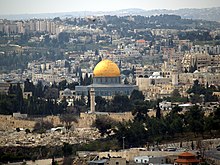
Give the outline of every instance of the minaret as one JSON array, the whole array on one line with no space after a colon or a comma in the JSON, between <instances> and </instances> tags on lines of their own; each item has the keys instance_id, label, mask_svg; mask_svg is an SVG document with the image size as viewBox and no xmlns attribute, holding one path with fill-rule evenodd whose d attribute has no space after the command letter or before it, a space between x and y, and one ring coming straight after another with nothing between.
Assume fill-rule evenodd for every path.
<instances>
[{"instance_id":1,"label":"minaret","mask_svg":"<svg viewBox=\"0 0 220 165\"><path fill-rule=\"evenodd\" d=\"M177 86L179 83L179 76L177 71L176 70L172 70L172 77L171 75L172 79L172 84L173 86Z\"/></svg>"},{"instance_id":2,"label":"minaret","mask_svg":"<svg viewBox=\"0 0 220 165\"><path fill-rule=\"evenodd\" d=\"M90 90L90 109L91 113L95 113L95 92L93 86Z\"/></svg>"}]
</instances>

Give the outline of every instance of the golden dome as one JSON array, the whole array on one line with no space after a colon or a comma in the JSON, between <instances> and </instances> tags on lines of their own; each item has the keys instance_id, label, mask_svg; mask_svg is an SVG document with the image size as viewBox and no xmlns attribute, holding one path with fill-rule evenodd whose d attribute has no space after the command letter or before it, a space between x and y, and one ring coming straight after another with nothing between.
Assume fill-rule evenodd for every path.
<instances>
[{"instance_id":1,"label":"golden dome","mask_svg":"<svg viewBox=\"0 0 220 165\"><path fill-rule=\"evenodd\" d=\"M117 65L118 64L116 64L110 60L103 60L99 62L95 67L93 73L93 77L119 77L120 75L120 71Z\"/></svg>"}]
</instances>

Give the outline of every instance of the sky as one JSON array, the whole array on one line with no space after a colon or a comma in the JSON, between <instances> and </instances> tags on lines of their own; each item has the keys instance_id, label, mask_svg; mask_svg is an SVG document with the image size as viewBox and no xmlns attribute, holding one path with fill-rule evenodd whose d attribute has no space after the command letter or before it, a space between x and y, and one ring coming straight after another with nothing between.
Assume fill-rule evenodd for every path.
<instances>
[{"instance_id":1,"label":"sky","mask_svg":"<svg viewBox=\"0 0 220 165\"><path fill-rule=\"evenodd\" d=\"M0 0L0 15L23 14L48 13L61 12L84 11L112 11L121 9L134 8L138 8L147 10L158 9L169 9L192 8L199 8L216 7L220 7L220 0Z\"/></svg>"}]
</instances>

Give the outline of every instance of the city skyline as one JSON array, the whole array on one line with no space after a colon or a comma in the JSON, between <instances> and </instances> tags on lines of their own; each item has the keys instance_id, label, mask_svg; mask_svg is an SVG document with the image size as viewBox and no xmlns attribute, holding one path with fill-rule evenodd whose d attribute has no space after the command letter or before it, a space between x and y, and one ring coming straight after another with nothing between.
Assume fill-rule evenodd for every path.
<instances>
[{"instance_id":1,"label":"city skyline","mask_svg":"<svg viewBox=\"0 0 220 165\"><path fill-rule=\"evenodd\" d=\"M220 0L196 0L192 1L188 0L183 1L175 0L169 0L165 1L159 0L152 1L146 0L139 0L135 1L131 0L121 1L113 0L109 1L105 0L95 0L91 1L85 0L78 1L66 0L62 1L54 0L40 0L36 1L24 0L20 1L10 0L6 1L0 0L0 15L4 15L25 14L50 13L62 12L85 11L111 11L130 8L138 8L146 10L161 9L170 9L193 8L203 8L216 7L220 7Z\"/></svg>"}]
</instances>

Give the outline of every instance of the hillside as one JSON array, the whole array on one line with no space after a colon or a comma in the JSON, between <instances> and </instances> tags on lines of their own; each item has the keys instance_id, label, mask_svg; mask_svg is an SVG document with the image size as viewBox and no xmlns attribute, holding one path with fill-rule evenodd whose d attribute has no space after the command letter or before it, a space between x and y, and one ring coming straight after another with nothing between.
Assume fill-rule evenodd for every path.
<instances>
[{"instance_id":1,"label":"hillside","mask_svg":"<svg viewBox=\"0 0 220 165\"><path fill-rule=\"evenodd\" d=\"M220 21L220 7L216 7L212 8L205 8L199 9L189 8L174 10L161 9L153 10L146 10L134 8L112 11L97 11L99 12L87 11L68 12L58 13L50 13L30 14L10 15L0 15L0 19L13 19L11 20L20 19L43 18L50 18L59 17L63 18L70 17L82 17L89 16L94 15L92 16L111 15L123 16L130 15L135 15L148 16L164 14L175 15L181 16L182 18L193 19L201 19L211 21Z\"/></svg>"}]
</instances>

